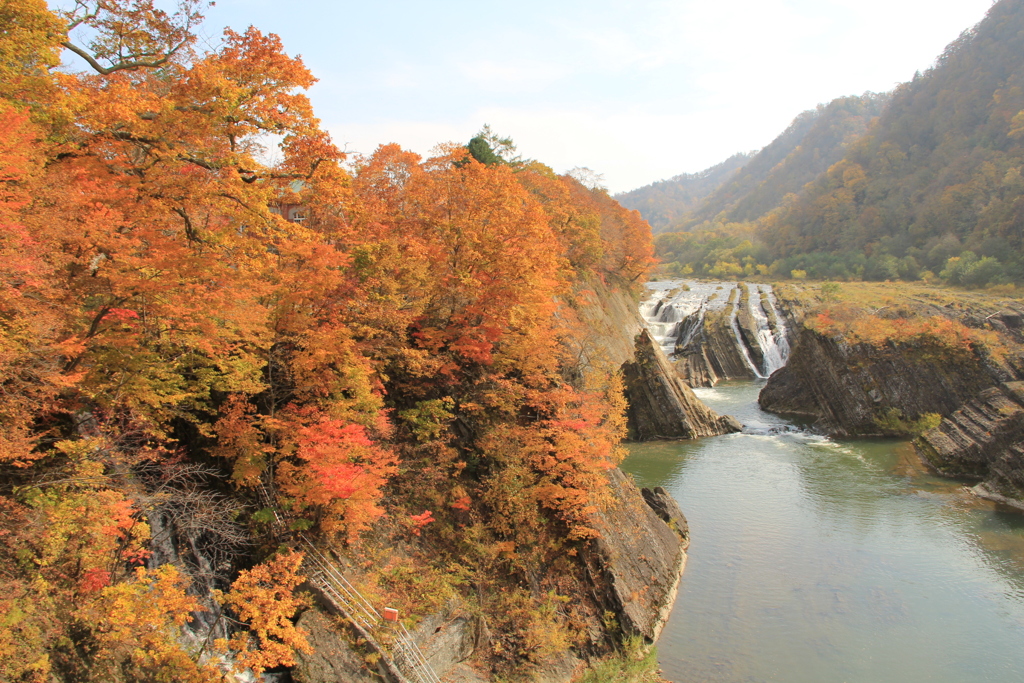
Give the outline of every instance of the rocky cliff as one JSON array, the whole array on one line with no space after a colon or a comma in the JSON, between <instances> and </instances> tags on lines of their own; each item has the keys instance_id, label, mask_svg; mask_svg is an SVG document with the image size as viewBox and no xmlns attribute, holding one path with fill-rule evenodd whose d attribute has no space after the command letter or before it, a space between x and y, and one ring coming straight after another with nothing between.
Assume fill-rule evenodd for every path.
<instances>
[{"instance_id":1,"label":"rocky cliff","mask_svg":"<svg viewBox=\"0 0 1024 683\"><path fill-rule=\"evenodd\" d=\"M973 490L980 495L1024 510L1024 407L1024 382L1008 382L987 389L941 421L939 426L923 433L915 442L918 452L933 469L944 475L980 482Z\"/></svg>"},{"instance_id":2,"label":"rocky cliff","mask_svg":"<svg viewBox=\"0 0 1024 683\"><path fill-rule=\"evenodd\" d=\"M367 660L365 654L357 651L355 639L346 623L340 618L331 616L317 609L312 609L302 613L296 624L306 632L312 652L297 652L296 657L297 663L292 672L292 679L298 683L333 683L340 681L355 683L375 683L381 680L379 672Z\"/></svg>"},{"instance_id":3,"label":"rocky cliff","mask_svg":"<svg viewBox=\"0 0 1024 683\"><path fill-rule=\"evenodd\" d=\"M849 344L805 328L800 331L788 364L773 375L760 393L759 404L766 411L797 416L812 421L816 427L832 435L894 435L886 420L916 421L926 414L948 415L982 391L996 384L979 354L964 355L958 362L946 362L911 346L889 345L879 348L867 343Z\"/></svg>"},{"instance_id":4,"label":"rocky cliff","mask_svg":"<svg viewBox=\"0 0 1024 683\"><path fill-rule=\"evenodd\" d=\"M580 651L565 650L534 666L527 676L534 683L566 683L575 679L586 666L587 654L603 650L609 614L623 634L641 636L649 643L656 640L668 618L685 564L689 535L687 522L675 501L662 489L640 489L617 468L609 471L610 496L593 514L591 524L600 535L586 544L580 552L584 593L576 597L582 612L589 614L589 644ZM303 613L297 624L308 632L313 652L299 653L292 677L298 683L335 683L339 681L386 681L402 683L393 667L383 667L379 655L361 633L339 616L331 614L334 606L321 595L320 606ZM485 683L492 678L486 662L492 645L486 622L465 598L453 598L440 611L424 616L410 633L434 672L444 681L455 683Z\"/></svg>"},{"instance_id":5,"label":"rocky cliff","mask_svg":"<svg viewBox=\"0 0 1024 683\"><path fill-rule=\"evenodd\" d=\"M662 438L692 438L716 435L739 431L742 427L734 418L717 414L701 402L687 385L676 373L660 348L654 342L649 332L645 330L637 336L633 361L623 364L623 374L629 402L628 416L631 438L641 441Z\"/></svg>"},{"instance_id":6,"label":"rocky cliff","mask_svg":"<svg viewBox=\"0 0 1024 683\"><path fill-rule=\"evenodd\" d=\"M679 376L692 386L713 386L722 380L735 379L755 379L756 375L744 358L737 344L736 336L731 326L731 316L729 311L707 311L698 321L700 327L677 348L676 355L677 359L676 368Z\"/></svg>"},{"instance_id":7,"label":"rocky cliff","mask_svg":"<svg viewBox=\"0 0 1024 683\"><path fill-rule=\"evenodd\" d=\"M798 319L804 320L787 366L771 377L758 398L765 410L803 417L832 435L919 435L914 442L920 457L937 473L978 483L974 490L980 495L1024 509L1024 381L1024 310L1019 302L983 293L862 284L843 294L848 301L829 301L796 296L789 302Z\"/></svg>"},{"instance_id":8,"label":"rocky cliff","mask_svg":"<svg viewBox=\"0 0 1024 683\"><path fill-rule=\"evenodd\" d=\"M722 434L737 431L741 426L732 418L720 416L702 403L682 379L645 326L634 301L620 291L610 291L599 283L595 283L596 296L592 304L579 313L591 331L580 351L580 357L590 364L604 363L622 371L624 376L631 438L642 441L659 438L692 438Z\"/></svg>"},{"instance_id":9,"label":"rocky cliff","mask_svg":"<svg viewBox=\"0 0 1024 683\"><path fill-rule=\"evenodd\" d=\"M610 288L597 278L585 284L592 293L588 304L581 306L577 313L586 331L578 339L567 342L575 345L581 365L618 368L633 359L635 338L644 327L644 322L637 310L637 303L629 294L619 289Z\"/></svg>"},{"instance_id":10,"label":"rocky cliff","mask_svg":"<svg viewBox=\"0 0 1024 683\"><path fill-rule=\"evenodd\" d=\"M604 598L617 615L621 628L627 633L639 634L650 642L656 640L668 617L685 564L689 535L687 522L673 499L661 488L640 490L620 470L614 469L609 475L615 500L595 514L595 527L600 533L589 553L588 560L597 570L594 574L598 584L604 586Z\"/></svg>"}]
</instances>

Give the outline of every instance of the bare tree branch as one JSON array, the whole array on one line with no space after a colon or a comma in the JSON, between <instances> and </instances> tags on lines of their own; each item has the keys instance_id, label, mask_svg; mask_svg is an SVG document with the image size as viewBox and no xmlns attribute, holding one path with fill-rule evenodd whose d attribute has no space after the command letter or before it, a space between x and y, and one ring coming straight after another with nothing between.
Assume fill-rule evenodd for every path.
<instances>
[{"instance_id":1,"label":"bare tree branch","mask_svg":"<svg viewBox=\"0 0 1024 683\"><path fill-rule=\"evenodd\" d=\"M88 52L68 41L62 41L62 46L80 56L96 71L102 75L107 75L122 70L131 70L143 68L158 68L168 63L173 56L183 47L187 44L187 40L181 42L166 53L159 59L151 61L136 61L120 62L108 67L104 67Z\"/></svg>"}]
</instances>

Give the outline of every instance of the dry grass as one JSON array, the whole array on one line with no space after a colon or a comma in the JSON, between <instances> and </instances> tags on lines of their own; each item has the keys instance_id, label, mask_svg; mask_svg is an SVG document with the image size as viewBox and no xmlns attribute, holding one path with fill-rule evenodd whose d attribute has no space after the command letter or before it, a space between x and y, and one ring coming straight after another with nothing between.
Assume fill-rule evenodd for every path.
<instances>
[{"instance_id":1,"label":"dry grass","mask_svg":"<svg viewBox=\"0 0 1024 683\"><path fill-rule=\"evenodd\" d=\"M1018 304L1024 300L1024 289L1009 287L997 287L985 290L968 290L924 283L896 282L850 282L836 283L787 281L775 285L776 290L782 295L799 301L809 308L830 301L849 303L874 308L916 304L943 307L954 304L996 309L1005 304ZM831 296L827 293L828 285L834 285L834 292Z\"/></svg>"}]
</instances>

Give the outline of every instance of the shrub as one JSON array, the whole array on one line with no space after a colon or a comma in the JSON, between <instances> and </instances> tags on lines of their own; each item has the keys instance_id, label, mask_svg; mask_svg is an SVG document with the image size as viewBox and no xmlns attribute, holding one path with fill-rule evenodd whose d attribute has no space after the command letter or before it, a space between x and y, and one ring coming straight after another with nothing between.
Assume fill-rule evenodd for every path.
<instances>
[{"instance_id":1,"label":"shrub","mask_svg":"<svg viewBox=\"0 0 1024 683\"><path fill-rule=\"evenodd\" d=\"M896 436L916 437L928 430L938 426L941 422L942 416L936 413L925 413L915 420L905 419L898 408L891 407L883 415L875 418L875 422L884 433Z\"/></svg>"},{"instance_id":2,"label":"shrub","mask_svg":"<svg viewBox=\"0 0 1024 683\"><path fill-rule=\"evenodd\" d=\"M962 360L973 355L977 348L984 347L998 351L1001 347L997 334L991 331L968 328L960 322L939 316L923 318L882 318L847 304L836 304L822 309L816 316L810 317L805 321L805 326L819 333L854 344L863 343L879 348L894 344L909 346L925 356L933 355L942 360Z\"/></svg>"},{"instance_id":3,"label":"shrub","mask_svg":"<svg viewBox=\"0 0 1024 683\"><path fill-rule=\"evenodd\" d=\"M632 636L623 643L621 649L598 664L584 674L578 683L657 683L662 680L658 672L656 647L647 648L639 636Z\"/></svg>"}]
</instances>

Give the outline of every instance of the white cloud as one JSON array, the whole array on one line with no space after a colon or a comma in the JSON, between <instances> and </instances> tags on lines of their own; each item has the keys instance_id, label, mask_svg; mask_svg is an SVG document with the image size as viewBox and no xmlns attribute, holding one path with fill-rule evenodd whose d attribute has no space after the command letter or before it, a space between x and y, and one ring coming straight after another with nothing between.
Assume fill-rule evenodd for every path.
<instances>
[{"instance_id":1,"label":"white cloud","mask_svg":"<svg viewBox=\"0 0 1024 683\"><path fill-rule=\"evenodd\" d=\"M473 124L468 122L442 123L425 122L414 119L389 120L366 124L327 125L336 144L350 153L370 156L380 145L394 143L425 156L438 144L450 141L467 142L480 127L480 123Z\"/></svg>"}]
</instances>

